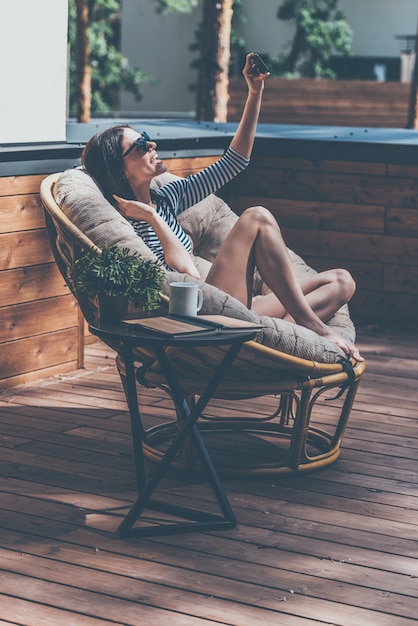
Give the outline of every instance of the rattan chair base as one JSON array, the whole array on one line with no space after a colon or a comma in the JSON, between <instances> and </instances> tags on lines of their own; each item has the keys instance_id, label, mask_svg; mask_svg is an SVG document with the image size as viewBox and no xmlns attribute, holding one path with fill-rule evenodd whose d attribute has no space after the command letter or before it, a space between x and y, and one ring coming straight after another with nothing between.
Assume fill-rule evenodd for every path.
<instances>
[{"instance_id":1,"label":"rattan chair base","mask_svg":"<svg viewBox=\"0 0 418 626\"><path fill-rule=\"evenodd\" d=\"M317 471L334 463L340 455L342 438L356 391L356 382L345 391L344 399L334 402L332 408L335 413L332 417L332 423L324 427L310 423L314 408L322 394L330 389L325 387L312 394L312 390L306 389L301 392L281 395L277 412L265 419L245 417L200 419L197 424L220 476L235 477L276 476L298 474ZM143 447L144 456L152 463L159 463L170 440L178 431L179 426L177 421L168 421L148 429ZM173 468L183 471L199 473L199 464L191 445L185 447L173 463ZM315 412L320 412L321 407L317 406Z\"/></svg>"}]
</instances>

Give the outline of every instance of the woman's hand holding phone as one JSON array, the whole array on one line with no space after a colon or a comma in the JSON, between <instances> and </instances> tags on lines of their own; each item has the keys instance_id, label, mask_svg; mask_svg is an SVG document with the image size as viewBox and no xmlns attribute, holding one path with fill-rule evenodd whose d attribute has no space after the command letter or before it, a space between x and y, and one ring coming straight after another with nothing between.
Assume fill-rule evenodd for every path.
<instances>
[{"instance_id":1,"label":"woman's hand holding phone","mask_svg":"<svg viewBox=\"0 0 418 626\"><path fill-rule=\"evenodd\" d=\"M252 67L251 72L253 75L257 75L262 74L270 75L270 70L263 60L262 59L257 53L252 53L251 59L252 63Z\"/></svg>"}]
</instances>

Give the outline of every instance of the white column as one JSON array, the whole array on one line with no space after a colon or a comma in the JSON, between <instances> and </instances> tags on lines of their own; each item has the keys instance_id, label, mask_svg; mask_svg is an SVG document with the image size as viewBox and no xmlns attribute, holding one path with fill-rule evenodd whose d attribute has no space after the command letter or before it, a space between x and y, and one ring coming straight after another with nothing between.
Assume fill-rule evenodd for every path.
<instances>
[{"instance_id":1,"label":"white column","mask_svg":"<svg viewBox=\"0 0 418 626\"><path fill-rule=\"evenodd\" d=\"M405 51L401 53L401 73L400 82L411 82L413 72L415 63L415 53L411 51Z\"/></svg>"},{"instance_id":2,"label":"white column","mask_svg":"<svg viewBox=\"0 0 418 626\"><path fill-rule=\"evenodd\" d=\"M65 141L66 135L67 45L68 0L0 0L0 145Z\"/></svg>"}]
</instances>

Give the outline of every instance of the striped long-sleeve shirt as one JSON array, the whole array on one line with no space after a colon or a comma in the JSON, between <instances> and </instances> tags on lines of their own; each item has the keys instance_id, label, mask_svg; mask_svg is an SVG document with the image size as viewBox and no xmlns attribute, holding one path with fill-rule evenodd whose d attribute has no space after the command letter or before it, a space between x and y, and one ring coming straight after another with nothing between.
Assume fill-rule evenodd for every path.
<instances>
[{"instance_id":1,"label":"striped long-sleeve shirt","mask_svg":"<svg viewBox=\"0 0 418 626\"><path fill-rule=\"evenodd\" d=\"M178 221L177 216L191 206L202 200L219 189L247 167L249 160L230 147L222 158L213 164L196 174L170 182L157 190L152 190L152 199L156 204L156 211L170 227L190 253L192 249L190 240ZM171 269L164 262L164 252L161 244L156 234L147 222L130 220L136 232L167 269Z\"/></svg>"}]
</instances>

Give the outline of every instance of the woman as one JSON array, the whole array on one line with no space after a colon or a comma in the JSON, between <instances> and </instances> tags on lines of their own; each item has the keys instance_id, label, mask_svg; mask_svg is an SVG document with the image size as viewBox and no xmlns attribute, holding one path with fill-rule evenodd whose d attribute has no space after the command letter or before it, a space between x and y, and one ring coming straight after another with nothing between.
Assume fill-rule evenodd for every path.
<instances>
[{"instance_id":1,"label":"woman","mask_svg":"<svg viewBox=\"0 0 418 626\"><path fill-rule=\"evenodd\" d=\"M219 189L248 165L253 145L265 81L268 75L259 73L251 52L246 58L243 74L248 86L248 95L239 125L227 151L221 159L199 173L164 185L158 191L150 189L151 179L166 171L166 166L158 157L155 144L144 131L141 135L127 125L119 125L95 135L87 144L82 155L82 164L101 187L105 195L132 224L138 234L166 267L199 279L199 275L191 255L191 242L177 220L178 214ZM321 272L299 284L277 222L268 210L256 205L243 212L225 240L212 265L206 281L234 297L259 314L286 319L306 327L331 340L349 356L362 360L357 349L325 324L339 308L350 300L355 290L355 283L347 271L339 269ZM252 298L252 289L254 267L271 290L269 294Z\"/></svg>"}]
</instances>

